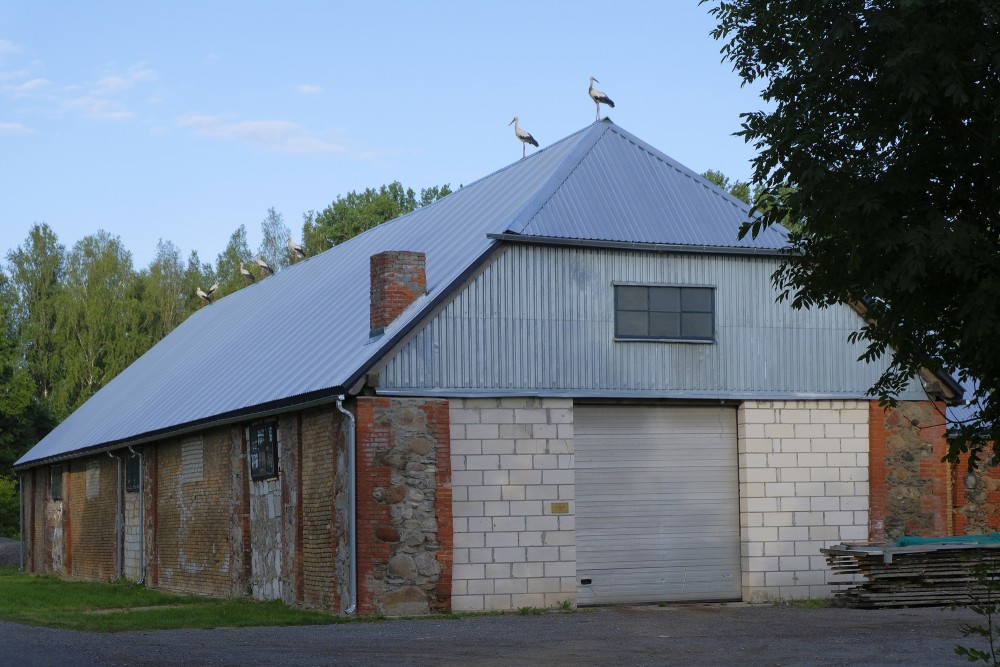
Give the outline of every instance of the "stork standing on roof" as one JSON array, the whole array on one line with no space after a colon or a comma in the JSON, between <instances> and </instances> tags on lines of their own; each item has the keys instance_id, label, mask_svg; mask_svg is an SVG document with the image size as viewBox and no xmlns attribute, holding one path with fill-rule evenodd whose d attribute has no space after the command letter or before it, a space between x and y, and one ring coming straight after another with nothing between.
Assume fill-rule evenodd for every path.
<instances>
[{"instance_id":1,"label":"stork standing on roof","mask_svg":"<svg viewBox=\"0 0 1000 667\"><path fill-rule=\"evenodd\" d=\"M274 271L270 265L264 260L259 253L256 257L256 262L258 266L261 270L264 275L273 275Z\"/></svg>"},{"instance_id":2,"label":"stork standing on roof","mask_svg":"<svg viewBox=\"0 0 1000 667\"><path fill-rule=\"evenodd\" d=\"M516 137L522 142L522 160L525 156L527 143L536 147L540 146L537 142L530 133L520 128L518 116L515 116L509 125L513 124Z\"/></svg>"},{"instance_id":3,"label":"stork standing on roof","mask_svg":"<svg viewBox=\"0 0 1000 667\"><path fill-rule=\"evenodd\" d=\"M591 98L597 106L595 120L599 120L600 106L602 103L611 108L615 107L614 102L603 92L593 87L594 82L599 82L595 77L591 76L590 79L589 94Z\"/></svg>"},{"instance_id":4,"label":"stork standing on roof","mask_svg":"<svg viewBox=\"0 0 1000 667\"><path fill-rule=\"evenodd\" d=\"M196 295L203 301L205 305L210 304L212 300L211 296L199 287L196 287Z\"/></svg>"},{"instance_id":5,"label":"stork standing on roof","mask_svg":"<svg viewBox=\"0 0 1000 667\"><path fill-rule=\"evenodd\" d=\"M295 262L297 258L305 258L305 252L302 246L293 240L291 236L289 236L287 244L292 257L293 263Z\"/></svg>"},{"instance_id":6,"label":"stork standing on roof","mask_svg":"<svg viewBox=\"0 0 1000 667\"><path fill-rule=\"evenodd\" d=\"M239 270L244 279L244 285L245 287L249 285L249 283L255 282L255 278L249 270L245 268L243 263L244 262L240 261Z\"/></svg>"}]
</instances>

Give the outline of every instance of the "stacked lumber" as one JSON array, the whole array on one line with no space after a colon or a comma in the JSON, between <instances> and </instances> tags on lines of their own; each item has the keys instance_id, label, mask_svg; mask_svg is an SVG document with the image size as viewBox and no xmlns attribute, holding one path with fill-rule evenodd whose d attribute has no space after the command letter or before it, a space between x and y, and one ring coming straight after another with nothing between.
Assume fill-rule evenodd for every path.
<instances>
[{"instance_id":1,"label":"stacked lumber","mask_svg":"<svg viewBox=\"0 0 1000 667\"><path fill-rule=\"evenodd\" d=\"M838 545L822 550L835 576L850 576L849 588L834 592L835 603L852 608L880 608L963 605L973 602L1000 599L1000 591L994 582L992 588L985 585L981 572L1000 574L1000 545L949 542L902 547L879 545ZM859 584L857 580L859 575L865 579Z\"/></svg>"}]
</instances>

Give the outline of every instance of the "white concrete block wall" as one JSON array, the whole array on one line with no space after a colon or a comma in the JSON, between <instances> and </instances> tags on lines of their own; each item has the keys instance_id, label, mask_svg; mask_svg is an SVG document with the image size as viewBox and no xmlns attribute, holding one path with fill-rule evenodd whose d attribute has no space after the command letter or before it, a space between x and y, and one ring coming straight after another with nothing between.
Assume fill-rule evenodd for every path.
<instances>
[{"instance_id":1,"label":"white concrete block wall","mask_svg":"<svg viewBox=\"0 0 1000 667\"><path fill-rule=\"evenodd\" d=\"M141 525L139 492L125 492L124 497L124 554L123 573L125 578L131 581L138 581L141 576Z\"/></svg>"},{"instance_id":2,"label":"white concrete block wall","mask_svg":"<svg viewBox=\"0 0 1000 667\"><path fill-rule=\"evenodd\" d=\"M843 575L834 577L819 549L841 542L864 541L868 536L869 461L868 404L863 401L746 401L738 410L738 442L740 499L741 548L744 601L755 602L780 599L830 596L834 583L845 582Z\"/></svg>"},{"instance_id":3,"label":"white concrete block wall","mask_svg":"<svg viewBox=\"0 0 1000 667\"><path fill-rule=\"evenodd\" d=\"M503 610L524 607L547 608L564 601L575 601L576 585L573 430L572 399L540 398L451 399L450 404L454 538L452 605L455 611ZM568 503L569 513L552 513L552 503Z\"/></svg>"}]
</instances>

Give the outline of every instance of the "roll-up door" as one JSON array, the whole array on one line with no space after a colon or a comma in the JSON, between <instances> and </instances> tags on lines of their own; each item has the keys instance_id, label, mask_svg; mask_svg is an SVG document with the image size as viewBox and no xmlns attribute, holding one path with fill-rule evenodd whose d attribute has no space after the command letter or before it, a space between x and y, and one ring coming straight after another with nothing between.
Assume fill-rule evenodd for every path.
<instances>
[{"instance_id":1,"label":"roll-up door","mask_svg":"<svg viewBox=\"0 0 1000 667\"><path fill-rule=\"evenodd\" d=\"M699 600L739 600L741 595L736 409L727 407L708 407L577 405L574 410L578 604L588 604Z\"/></svg>"}]
</instances>

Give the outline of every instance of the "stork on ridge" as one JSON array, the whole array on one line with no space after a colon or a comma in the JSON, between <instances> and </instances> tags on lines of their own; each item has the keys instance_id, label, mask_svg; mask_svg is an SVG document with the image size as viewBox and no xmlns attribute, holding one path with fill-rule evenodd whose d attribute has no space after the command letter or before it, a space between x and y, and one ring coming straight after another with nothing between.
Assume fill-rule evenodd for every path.
<instances>
[{"instance_id":1,"label":"stork on ridge","mask_svg":"<svg viewBox=\"0 0 1000 667\"><path fill-rule=\"evenodd\" d=\"M256 257L256 262L258 266L265 275L273 275L274 271L270 265L264 260L259 253Z\"/></svg>"},{"instance_id":2,"label":"stork on ridge","mask_svg":"<svg viewBox=\"0 0 1000 667\"><path fill-rule=\"evenodd\" d=\"M597 107L595 120L599 120L600 106L602 103L611 108L615 107L614 102L603 92L594 88L592 83L596 82L600 83L595 77L591 76L590 79L589 94L591 98L595 103Z\"/></svg>"},{"instance_id":3,"label":"stork on ridge","mask_svg":"<svg viewBox=\"0 0 1000 667\"><path fill-rule=\"evenodd\" d=\"M246 287L250 283L255 282L255 278L249 270L245 268L243 263L244 262L240 261L239 270L244 279L244 286Z\"/></svg>"},{"instance_id":4,"label":"stork on ridge","mask_svg":"<svg viewBox=\"0 0 1000 667\"><path fill-rule=\"evenodd\" d=\"M305 252L302 246L293 240L291 236L289 236L287 245L291 253L292 258L293 262L298 258L305 258Z\"/></svg>"},{"instance_id":5,"label":"stork on ridge","mask_svg":"<svg viewBox=\"0 0 1000 667\"><path fill-rule=\"evenodd\" d=\"M537 142L530 133L520 128L518 116L515 116L509 125L513 124L516 137L522 142L522 160L525 156L527 143L536 147L540 146Z\"/></svg>"},{"instance_id":6,"label":"stork on ridge","mask_svg":"<svg viewBox=\"0 0 1000 667\"><path fill-rule=\"evenodd\" d=\"M202 290L199 286L196 289L196 294L206 305L211 303L212 300L210 295Z\"/></svg>"}]
</instances>

